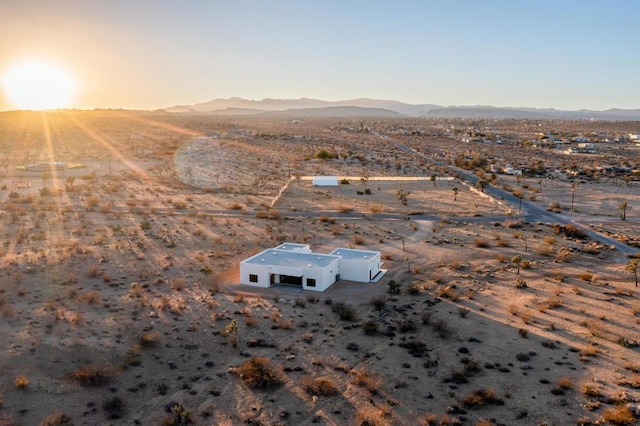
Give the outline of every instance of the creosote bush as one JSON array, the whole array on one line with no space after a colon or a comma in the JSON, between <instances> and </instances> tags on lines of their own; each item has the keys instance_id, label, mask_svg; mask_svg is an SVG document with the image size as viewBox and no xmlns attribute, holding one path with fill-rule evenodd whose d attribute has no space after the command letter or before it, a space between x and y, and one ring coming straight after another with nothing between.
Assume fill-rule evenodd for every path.
<instances>
[{"instance_id":1,"label":"creosote bush","mask_svg":"<svg viewBox=\"0 0 640 426\"><path fill-rule=\"evenodd\" d=\"M110 383L114 375L113 369L102 365L89 365L75 370L72 374L72 378L81 385L87 387L100 387Z\"/></svg>"},{"instance_id":2,"label":"creosote bush","mask_svg":"<svg viewBox=\"0 0 640 426\"><path fill-rule=\"evenodd\" d=\"M251 388L258 389L267 389L279 386L284 383L284 375L279 368L273 366L268 358L260 357L252 357L239 366L236 370L237 373L245 384Z\"/></svg>"},{"instance_id":3,"label":"creosote bush","mask_svg":"<svg viewBox=\"0 0 640 426\"><path fill-rule=\"evenodd\" d=\"M337 387L331 379L323 377L317 378L310 378L306 376L301 379L301 383L306 392L311 395L320 396L332 396L337 395L339 391Z\"/></svg>"},{"instance_id":4,"label":"creosote bush","mask_svg":"<svg viewBox=\"0 0 640 426\"><path fill-rule=\"evenodd\" d=\"M341 320L348 321L352 322L358 320L358 315L356 310L354 306L348 303L342 302L337 302L332 304L332 311L338 314Z\"/></svg>"}]
</instances>

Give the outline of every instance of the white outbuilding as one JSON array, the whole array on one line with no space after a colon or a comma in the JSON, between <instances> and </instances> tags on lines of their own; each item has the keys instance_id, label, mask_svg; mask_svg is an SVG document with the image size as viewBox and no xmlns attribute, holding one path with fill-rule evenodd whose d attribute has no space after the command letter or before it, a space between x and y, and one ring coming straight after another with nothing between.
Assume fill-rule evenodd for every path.
<instances>
[{"instance_id":1,"label":"white outbuilding","mask_svg":"<svg viewBox=\"0 0 640 426\"><path fill-rule=\"evenodd\" d=\"M282 284L294 286L307 290L323 292L340 279L367 283L378 279L385 271L381 269L380 252L340 248L329 254L314 253L307 244L286 243L277 247L265 250L240 262L240 284L266 288L276 284Z\"/></svg>"},{"instance_id":2,"label":"white outbuilding","mask_svg":"<svg viewBox=\"0 0 640 426\"><path fill-rule=\"evenodd\" d=\"M314 176L313 179L313 186L338 186L338 177L336 176Z\"/></svg>"},{"instance_id":3,"label":"white outbuilding","mask_svg":"<svg viewBox=\"0 0 640 426\"><path fill-rule=\"evenodd\" d=\"M339 265L340 269L340 279L359 282L367 282L374 281L382 273L381 266L381 257L380 252L374 251L360 250L344 248L339 248L334 250L331 254L340 257Z\"/></svg>"}]
</instances>

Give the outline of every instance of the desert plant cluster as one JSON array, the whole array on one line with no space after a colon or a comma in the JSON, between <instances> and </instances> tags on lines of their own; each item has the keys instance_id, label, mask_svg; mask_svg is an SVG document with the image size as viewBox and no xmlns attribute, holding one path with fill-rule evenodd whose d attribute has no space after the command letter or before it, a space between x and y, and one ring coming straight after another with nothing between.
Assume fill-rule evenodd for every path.
<instances>
[{"instance_id":1,"label":"desert plant cluster","mask_svg":"<svg viewBox=\"0 0 640 426\"><path fill-rule=\"evenodd\" d=\"M0 249L0 334L5 338L0 360L0 425L125 424L352 424L356 425L634 424L640 420L640 303L637 285L640 208L640 149L624 136L639 132L639 123L512 120L313 118L294 120L120 111L57 111L0 113L0 220L3 243ZM255 288L238 284L238 261L282 242L308 243L320 252L342 246L381 251L386 273L378 283L338 282L324 293L304 292L297 288ZM578 135L598 144L598 152L558 155L550 140L570 140ZM339 176L339 186L313 187L310 176ZM523 204L489 196L491 187L503 189ZM557 216L557 221L532 220L533 207ZM461 171L473 173L479 180L472 185ZM625 242L625 253L606 241ZM611 238L595 240L587 231ZM507 165L523 173L506 174Z\"/></svg>"}]
</instances>

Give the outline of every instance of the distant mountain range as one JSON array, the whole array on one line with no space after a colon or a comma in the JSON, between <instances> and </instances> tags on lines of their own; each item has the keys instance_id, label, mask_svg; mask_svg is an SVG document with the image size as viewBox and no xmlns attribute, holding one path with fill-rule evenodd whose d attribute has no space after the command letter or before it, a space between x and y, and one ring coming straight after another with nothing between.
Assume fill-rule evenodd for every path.
<instances>
[{"instance_id":1,"label":"distant mountain range","mask_svg":"<svg viewBox=\"0 0 640 426\"><path fill-rule=\"evenodd\" d=\"M611 109L602 111L584 110L571 111L552 109L499 107L487 106L442 106L430 104L409 104L391 100L381 100L365 98L339 101L327 101L307 98L293 99L272 99L268 98L258 101L235 97L227 99L217 99L192 105L176 105L162 110L175 113L218 115L243 115L308 118L313 117L398 117L402 116L456 118L521 118L544 119L584 119L607 120L640 120L640 109Z\"/></svg>"}]
</instances>

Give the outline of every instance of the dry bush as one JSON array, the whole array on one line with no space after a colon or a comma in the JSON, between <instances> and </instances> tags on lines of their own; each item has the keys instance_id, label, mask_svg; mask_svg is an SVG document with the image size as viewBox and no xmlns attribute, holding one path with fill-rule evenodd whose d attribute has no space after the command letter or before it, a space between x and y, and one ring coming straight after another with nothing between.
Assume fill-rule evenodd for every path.
<instances>
[{"instance_id":1,"label":"dry bush","mask_svg":"<svg viewBox=\"0 0 640 426\"><path fill-rule=\"evenodd\" d=\"M239 203L237 202L233 202L229 207L230 210L243 210L243 206Z\"/></svg>"},{"instance_id":2,"label":"dry bush","mask_svg":"<svg viewBox=\"0 0 640 426\"><path fill-rule=\"evenodd\" d=\"M540 303L537 308L539 312L545 312L546 310L559 308L563 306L563 303L561 299L557 298L548 298Z\"/></svg>"},{"instance_id":3,"label":"dry bush","mask_svg":"<svg viewBox=\"0 0 640 426\"><path fill-rule=\"evenodd\" d=\"M273 366L268 358L258 357L252 357L240 365L235 371L240 376L242 380L248 387L256 389L267 389L279 386L283 384L285 380L284 374L279 367Z\"/></svg>"},{"instance_id":4,"label":"dry bush","mask_svg":"<svg viewBox=\"0 0 640 426\"><path fill-rule=\"evenodd\" d=\"M365 244L366 240L362 236L358 234L354 234L352 238L353 240L353 244L356 245L360 245Z\"/></svg>"},{"instance_id":5,"label":"dry bush","mask_svg":"<svg viewBox=\"0 0 640 426\"><path fill-rule=\"evenodd\" d=\"M448 299L455 302L459 299L459 296L455 289L450 286L446 286L441 288L437 290L437 296L441 298Z\"/></svg>"},{"instance_id":6,"label":"dry bush","mask_svg":"<svg viewBox=\"0 0 640 426\"><path fill-rule=\"evenodd\" d=\"M339 391L337 387L331 379L325 377L313 378L313 379L305 375L301 380L301 384L302 386L308 394L318 396L332 396L337 395Z\"/></svg>"},{"instance_id":7,"label":"dry bush","mask_svg":"<svg viewBox=\"0 0 640 426\"><path fill-rule=\"evenodd\" d=\"M329 217L325 215L323 215L318 218L319 222L332 224L336 223L336 219L334 218Z\"/></svg>"},{"instance_id":8,"label":"dry bush","mask_svg":"<svg viewBox=\"0 0 640 426\"><path fill-rule=\"evenodd\" d=\"M362 426L387 426L389 422L384 413L377 407L370 405L357 409L354 424Z\"/></svg>"},{"instance_id":9,"label":"dry bush","mask_svg":"<svg viewBox=\"0 0 640 426\"><path fill-rule=\"evenodd\" d=\"M341 213L349 213L353 211L354 210L353 207L345 205L341 205L338 207L338 211Z\"/></svg>"},{"instance_id":10,"label":"dry bush","mask_svg":"<svg viewBox=\"0 0 640 426\"><path fill-rule=\"evenodd\" d=\"M180 277L173 279L171 283L171 288L175 291L179 291L183 290L186 284L186 281L184 277Z\"/></svg>"},{"instance_id":11,"label":"dry bush","mask_svg":"<svg viewBox=\"0 0 640 426\"><path fill-rule=\"evenodd\" d=\"M354 369L349 372L353 377L352 381L356 386L362 387L366 389L373 394L377 394L382 381L381 377L365 369Z\"/></svg>"},{"instance_id":12,"label":"dry bush","mask_svg":"<svg viewBox=\"0 0 640 426\"><path fill-rule=\"evenodd\" d=\"M474 238L473 244L475 247L482 248L490 248L491 246L488 240L487 240L483 238L476 238L475 240Z\"/></svg>"},{"instance_id":13,"label":"dry bush","mask_svg":"<svg viewBox=\"0 0 640 426\"><path fill-rule=\"evenodd\" d=\"M373 305L375 309L379 311L383 309L386 305L387 301L387 297L384 295L374 296L369 302Z\"/></svg>"},{"instance_id":14,"label":"dry bush","mask_svg":"<svg viewBox=\"0 0 640 426\"><path fill-rule=\"evenodd\" d=\"M341 302L337 302L332 304L332 310L339 315L340 319L344 321L348 321L352 322L358 320L358 313L355 307L349 303Z\"/></svg>"},{"instance_id":15,"label":"dry bush","mask_svg":"<svg viewBox=\"0 0 640 426\"><path fill-rule=\"evenodd\" d=\"M16 389L22 390L26 389L29 384L29 382L27 378L23 375L18 375L15 379L14 381L14 385Z\"/></svg>"},{"instance_id":16,"label":"dry bush","mask_svg":"<svg viewBox=\"0 0 640 426\"><path fill-rule=\"evenodd\" d=\"M141 336L140 339L140 344L141 346L146 348L158 346L158 345L160 341L160 334L157 332L149 332L151 333L146 333Z\"/></svg>"},{"instance_id":17,"label":"dry bush","mask_svg":"<svg viewBox=\"0 0 640 426\"><path fill-rule=\"evenodd\" d=\"M495 390L492 388L488 388L473 392L461 398L460 401L462 405L468 408L478 408L482 407L486 405L503 405L504 401L497 397Z\"/></svg>"},{"instance_id":18,"label":"dry bush","mask_svg":"<svg viewBox=\"0 0 640 426\"><path fill-rule=\"evenodd\" d=\"M599 387L590 383L587 383L582 386L581 390L584 395L591 397L597 397L601 395L601 391Z\"/></svg>"},{"instance_id":19,"label":"dry bush","mask_svg":"<svg viewBox=\"0 0 640 426\"><path fill-rule=\"evenodd\" d=\"M94 278L97 277L100 272L100 267L97 265L92 265L88 268L87 272L87 276L90 278Z\"/></svg>"},{"instance_id":20,"label":"dry bush","mask_svg":"<svg viewBox=\"0 0 640 426\"><path fill-rule=\"evenodd\" d=\"M575 386L574 385L571 379L567 377L559 377L561 378L557 379L556 384L560 389L567 390L571 389Z\"/></svg>"},{"instance_id":21,"label":"dry bush","mask_svg":"<svg viewBox=\"0 0 640 426\"><path fill-rule=\"evenodd\" d=\"M60 426L64 425L71 424L71 417L63 413L59 410L55 410L53 414L48 415L48 416L39 422L39 426Z\"/></svg>"},{"instance_id":22,"label":"dry bush","mask_svg":"<svg viewBox=\"0 0 640 426\"><path fill-rule=\"evenodd\" d=\"M585 272L578 274L578 278L582 280L587 282L591 282L593 279L594 275L590 273L586 272Z\"/></svg>"},{"instance_id":23,"label":"dry bush","mask_svg":"<svg viewBox=\"0 0 640 426\"><path fill-rule=\"evenodd\" d=\"M615 407L607 409L603 414L603 420L612 424L617 425L632 425L637 424L636 420L634 415L627 405L620 404Z\"/></svg>"},{"instance_id":24,"label":"dry bush","mask_svg":"<svg viewBox=\"0 0 640 426\"><path fill-rule=\"evenodd\" d=\"M101 295L98 291L94 290L83 293L81 294L80 294L77 299L78 301L86 304L93 305L98 304L101 300Z\"/></svg>"},{"instance_id":25,"label":"dry bush","mask_svg":"<svg viewBox=\"0 0 640 426\"><path fill-rule=\"evenodd\" d=\"M78 382L81 386L90 387L100 387L109 384L115 375L115 370L112 368L104 365L92 364L75 370L71 375L72 379Z\"/></svg>"}]
</instances>

